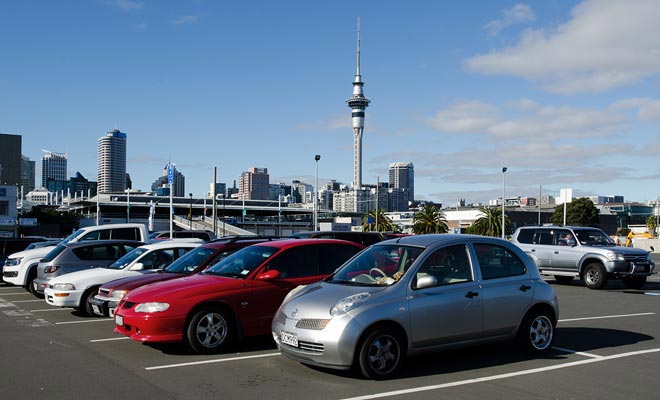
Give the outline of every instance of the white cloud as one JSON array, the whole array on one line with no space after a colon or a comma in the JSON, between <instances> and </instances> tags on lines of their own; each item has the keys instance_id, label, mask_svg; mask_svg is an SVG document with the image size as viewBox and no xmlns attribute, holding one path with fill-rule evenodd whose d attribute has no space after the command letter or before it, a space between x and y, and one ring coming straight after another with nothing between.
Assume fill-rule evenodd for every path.
<instances>
[{"instance_id":1,"label":"white cloud","mask_svg":"<svg viewBox=\"0 0 660 400\"><path fill-rule=\"evenodd\" d=\"M501 19L491 21L482 27L490 36L495 36L502 30L515 24L535 21L536 17L534 13L528 5L522 4L517 4L511 8L503 11L503 14Z\"/></svg>"},{"instance_id":2,"label":"white cloud","mask_svg":"<svg viewBox=\"0 0 660 400\"><path fill-rule=\"evenodd\" d=\"M460 101L455 103L450 107L444 110L439 111L434 117L430 118L426 121L429 126L441 131L452 132L475 133L481 132L496 122L496 118L497 108L489 104L478 101Z\"/></svg>"},{"instance_id":3,"label":"white cloud","mask_svg":"<svg viewBox=\"0 0 660 400\"><path fill-rule=\"evenodd\" d=\"M193 24L199 21L199 16L191 15L183 15L185 16L180 16L175 18L171 20L171 24L176 26L188 24Z\"/></svg>"},{"instance_id":4,"label":"white cloud","mask_svg":"<svg viewBox=\"0 0 660 400\"><path fill-rule=\"evenodd\" d=\"M144 8L144 3L139 1L125 0L111 0L105 2L105 4L119 9L126 12L140 10Z\"/></svg>"},{"instance_id":5,"label":"white cloud","mask_svg":"<svg viewBox=\"0 0 660 400\"><path fill-rule=\"evenodd\" d=\"M622 100L612 105L612 109L637 109L638 111L637 117L642 121L660 121L660 101L646 98L636 98L632 99L628 99Z\"/></svg>"},{"instance_id":6,"label":"white cloud","mask_svg":"<svg viewBox=\"0 0 660 400\"><path fill-rule=\"evenodd\" d=\"M570 20L554 29L524 31L516 45L487 54L477 55L465 61L466 68L477 73L520 76L539 85L547 91L559 93L598 92L636 83L660 72L660 14L660 8L656 0L617 1L607 0L588 0L573 8Z\"/></svg>"}]
</instances>

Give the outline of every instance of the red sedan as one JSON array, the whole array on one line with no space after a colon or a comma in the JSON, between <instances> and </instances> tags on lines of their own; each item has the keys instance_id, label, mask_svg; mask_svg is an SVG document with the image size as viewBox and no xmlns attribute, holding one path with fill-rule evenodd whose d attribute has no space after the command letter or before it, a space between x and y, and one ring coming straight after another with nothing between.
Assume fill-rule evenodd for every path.
<instances>
[{"instance_id":1,"label":"red sedan","mask_svg":"<svg viewBox=\"0 0 660 400\"><path fill-rule=\"evenodd\" d=\"M141 342L186 342L197 353L216 353L224 350L241 337L248 336L269 335L272 320L277 309L288 292L299 285L304 285L322 280L365 246L351 242L331 239L293 239L255 244L237 251L199 274L144 286L128 293L119 304L115 312L115 331Z\"/></svg>"}]
</instances>

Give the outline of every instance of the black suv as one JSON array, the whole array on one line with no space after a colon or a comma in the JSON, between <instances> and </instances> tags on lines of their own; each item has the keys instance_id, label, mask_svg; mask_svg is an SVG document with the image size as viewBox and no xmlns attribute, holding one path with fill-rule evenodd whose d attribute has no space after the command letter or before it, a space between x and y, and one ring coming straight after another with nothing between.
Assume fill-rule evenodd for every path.
<instances>
[{"instance_id":1,"label":"black suv","mask_svg":"<svg viewBox=\"0 0 660 400\"><path fill-rule=\"evenodd\" d=\"M367 246L383 241L384 239L383 235L377 232L340 231L311 231L307 232L299 232L290 236L290 238L314 238L335 239L339 239L353 242Z\"/></svg>"}]
</instances>

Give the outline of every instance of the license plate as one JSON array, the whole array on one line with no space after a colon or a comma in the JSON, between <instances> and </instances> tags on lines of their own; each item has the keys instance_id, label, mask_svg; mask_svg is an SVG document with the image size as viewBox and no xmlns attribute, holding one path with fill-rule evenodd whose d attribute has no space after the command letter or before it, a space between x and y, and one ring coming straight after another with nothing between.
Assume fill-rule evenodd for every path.
<instances>
[{"instance_id":1,"label":"license plate","mask_svg":"<svg viewBox=\"0 0 660 400\"><path fill-rule=\"evenodd\" d=\"M286 344L294 347L298 347L298 339L296 334L284 331L280 331L280 341L284 344Z\"/></svg>"},{"instance_id":2,"label":"license plate","mask_svg":"<svg viewBox=\"0 0 660 400\"><path fill-rule=\"evenodd\" d=\"M123 317L120 315L116 315L114 316L116 325L121 326L123 326Z\"/></svg>"},{"instance_id":3,"label":"license plate","mask_svg":"<svg viewBox=\"0 0 660 400\"><path fill-rule=\"evenodd\" d=\"M114 310L116 309L112 308L110 308L108 309L109 313L109 316L112 317L114 316Z\"/></svg>"}]
</instances>

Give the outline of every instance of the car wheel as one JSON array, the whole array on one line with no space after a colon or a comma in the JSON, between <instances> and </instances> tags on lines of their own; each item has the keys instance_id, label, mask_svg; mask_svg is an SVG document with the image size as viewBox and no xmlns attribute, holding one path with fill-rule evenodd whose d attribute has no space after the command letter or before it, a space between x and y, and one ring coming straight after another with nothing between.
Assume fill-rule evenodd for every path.
<instances>
[{"instance_id":1,"label":"car wheel","mask_svg":"<svg viewBox=\"0 0 660 400\"><path fill-rule=\"evenodd\" d=\"M572 282L574 278L573 276L555 275L554 277L557 283L564 284L568 284Z\"/></svg>"},{"instance_id":2,"label":"car wheel","mask_svg":"<svg viewBox=\"0 0 660 400\"><path fill-rule=\"evenodd\" d=\"M191 347L195 352L203 354L211 354L220 352L229 346L234 338L234 331L231 320L226 312L216 308L206 308L196 312L191 319L186 331L186 337Z\"/></svg>"},{"instance_id":3,"label":"car wheel","mask_svg":"<svg viewBox=\"0 0 660 400\"><path fill-rule=\"evenodd\" d=\"M596 263L592 263L587 265L584 271L584 281L586 286L591 289L600 289L606 286L607 281L607 277L606 273L604 269L600 264Z\"/></svg>"},{"instance_id":4,"label":"car wheel","mask_svg":"<svg viewBox=\"0 0 660 400\"><path fill-rule=\"evenodd\" d=\"M622 278L622 281L625 287L629 289L641 289L647 281L647 277L645 276L643 277L630 277Z\"/></svg>"},{"instance_id":5,"label":"car wheel","mask_svg":"<svg viewBox=\"0 0 660 400\"><path fill-rule=\"evenodd\" d=\"M81 301L77 310L87 316L95 316L91 303L89 301L98 291L98 287L93 287L84 292L81 298Z\"/></svg>"},{"instance_id":6,"label":"car wheel","mask_svg":"<svg viewBox=\"0 0 660 400\"><path fill-rule=\"evenodd\" d=\"M529 353L540 353L548 350L551 346L554 339L554 326L551 318L547 312L543 311L537 311L527 315L523 320L520 326L517 338L518 343L523 350Z\"/></svg>"},{"instance_id":7,"label":"car wheel","mask_svg":"<svg viewBox=\"0 0 660 400\"><path fill-rule=\"evenodd\" d=\"M358 362L360 371L363 376L370 379L385 379L394 376L400 368L405 354L405 346L400 334L394 330L389 328L378 328L368 334L359 348Z\"/></svg>"},{"instance_id":8,"label":"car wheel","mask_svg":"<svg viewBox=\"0 0 660 400\"><path fill-rule=\"evenodd\" d=\"M33 285L33 281L37 278L37 269L35 265L29 272L27 280L25 289L38 298L44 298L44 294L42 294L36 291Z\"/></svg>"}]
</instances>

